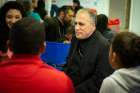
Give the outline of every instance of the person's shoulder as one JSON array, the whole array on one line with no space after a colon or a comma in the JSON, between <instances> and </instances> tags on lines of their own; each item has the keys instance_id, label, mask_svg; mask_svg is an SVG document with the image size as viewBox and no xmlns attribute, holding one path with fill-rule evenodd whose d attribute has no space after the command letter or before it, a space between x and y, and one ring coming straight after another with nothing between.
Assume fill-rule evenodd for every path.
<instances>
[{"instance_id":1,"label":"person's shoulder","mask_svg":"<svg viewBox=\"0 0 140 93\"><path fill-rule=\"evenodd\" d=\"M68 78L64 73L64 72L58 70L53 67L46 64L44 64L40 67L40 71L43 72L43 73L48 75L49 74L52 76L50 77L55 77L55 76L63 78Z\"/></svg>"},{"instance_id":2,"label":"person's shoulder","mask_svg":"<svg viewBox=\"0 0 140 93\"><path fill-rule=\"evenodd\" d=\"M117 93L114 91L118 88L116 88L116 85L114 79L110 76L106 78L105 78L102 83L100 90L100 93ZM114 89L115 87L116 89Z\"/></svg>"},{"instance_id":3,"label":"person's shoulder","mask_svg":"<svg viewBox=\"0 0 140 93\"><path fill-rule=\"evenodd\" d=\"M114 36L116 34L113 30L109 29L106 30L106 32L105 30L103 34L108 35Z\"/></svg>"},{"instance_id":4,"label":"person's shoulder","mask_svg":"<svg viewBox=\"0 0 140 93\"><path fill-rule=\"evenodd\" d=\"M107 85L108 86L109 86L114 83L114 80L111 74L110 76L106 77L103 81L103 83Z\"/></svg>"},{"instance_id":5,"label":"person's shoulder","mask_svg":"<svg viewBox=\"0 0 140 93\"><path fill-rule=\"evenodd\" d=\"M44 66L40 68L39 73L41 75L38 75L40 79L38 80L43 84L45 84L43 86L50 84L50 88L54 88L56 89L52 91L57 91L57 93L74 93L74 90L73 85L71 80L65 73L54 68L50 66L46 65L44 65Z\"/></svg>"},{"instance_id":6,"label":"person's shoulder","mask_svg":"<svg viewBox=\"0 0 140 93\"><path fill-rule=\"evenodd\" d=\"M109 44L108 38L107 40L99 31L94 32L96 33L97 43L102 45L103 47L103 45L108 46Z\"/></svg>"},{"instance_id":7,"label":"person's shoulder","mask_svg":"<svg viewBox=\"0 0 140 93\"><path fill-rule=\"evenodd\" d=\"M46 64L44 64L41 68L40 66L40 70L39 70L42 75L44 75L44 77L51 77L53 81L54 78L54 81L57 77L58 82L60 80L61 82L61 80L65 82L66 81L72 81L70 79L65 73L54 68L53 67Z\"/></svg>"},{"instance_id":8,"label":"person's shoulder","mask_svg":"<svg viewBox=\"0 0 140 93\"><path fill-rule=\"evenodd\" d=\"M102 33L104 37L108 39L110 43L111 41L112 43L112 41L116 34L115 32L109 29L108 31L108 29L106 30Z\"/></svg>"},{"instance_id":9,"label":"person's shoulder","mask_svg":"<svg viewBox=\"0 0 140 93\"><path fill-rule=\"evenodd\" d=\"M27 15L30 17L33 17L35 20L40 21L41 21L41 18L39 14L35 12L31 11L33 12L31 12Z\"/></svg>"},{"instance_id":10,"label":"person's shoulder","mask_svg":"<svg viewBox=\"0 0 140 93\"><path fill-rule=\"evenodd\" d=\"M38 17L39 17L39 14L35 12L32 12L32 15Z\"/></svg>"},{"instance_id":11,"label":"person's shoulder","mask_svg":"<svg viewBox=\"0 0 140 93\"><path fill-rule=\"evenodd\" d=\"M52 27L49 29L58 29L59 28L59 24L57 18L53 17L51 17L45 20L46 27L47 26Z\"/></svg>"}]
</instances>

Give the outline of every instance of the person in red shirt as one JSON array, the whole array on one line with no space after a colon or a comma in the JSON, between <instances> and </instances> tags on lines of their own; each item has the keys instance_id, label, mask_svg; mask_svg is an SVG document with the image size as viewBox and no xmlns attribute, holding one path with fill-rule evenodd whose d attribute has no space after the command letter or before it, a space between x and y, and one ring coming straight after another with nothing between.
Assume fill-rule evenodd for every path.
<instances>
[{"instance_id":1,"label":"person in red shirt","mask_svg":"<svg viewBox=\"0 0 140 93\"><path fill-rule=\"evenodd\" d=\"M26 17L28 18L24 18L16 22L12 27L11 32L10 30L9 49L14 52L13 53L12 58L4 61L0 63L0 93L75 93L72 82L71 81L63 72L59 71L52 67L51 67L44 63L43 62L40 58L40 54L44 49L44 45L45 35L44 26L42 23L38 22L32 18Z\"/></svg>"}]
</instances>

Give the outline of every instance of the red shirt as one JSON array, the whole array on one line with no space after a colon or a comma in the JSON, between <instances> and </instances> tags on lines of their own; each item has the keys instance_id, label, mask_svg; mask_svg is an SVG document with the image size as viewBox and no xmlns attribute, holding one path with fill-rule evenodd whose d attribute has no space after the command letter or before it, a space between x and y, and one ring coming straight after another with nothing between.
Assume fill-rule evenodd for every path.
<instances>
[{"instance_id":1,"label":"red shirt","mask_svg":"<svg viewBox=\"0 0 140 93\"><path fill-rule=\"evenodd\" d=\"M0 93L74 93L74 89L71 81L64 73L57 70L53 68L42 62L39 56L33 55L25 55L22 54L18 55L13 55L11 59L4 62L0 63Z\"/></svg>"}]
</instances>

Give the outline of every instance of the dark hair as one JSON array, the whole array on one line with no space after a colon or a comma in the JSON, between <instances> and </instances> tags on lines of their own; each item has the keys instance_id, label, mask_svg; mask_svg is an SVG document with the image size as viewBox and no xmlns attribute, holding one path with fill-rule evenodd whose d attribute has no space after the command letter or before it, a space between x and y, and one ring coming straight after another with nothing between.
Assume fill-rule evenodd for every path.
<instances>
[{"instance_id":1,"label":"dark hair","mask_svg":"<svg viewBox=\"0 0 140 93\"><path fill-rule=\"evenodd\" d=\"M112 50L118 54L121 62L123 65L123 66L127 68L140 65L140 37L137 35L131 32L121 32L117 34L112 43Z\"/></svg>"},{"instance_id":2,"label":"dark hair","mask_svg":"<svg viewBox=\"0 0 140 93\"><path fill-rule=\"evenodd\" d=\"M30 17L26 17L28 18L24 18L16 22L13 26L10 32L10 45L13 50L14 53L19 53L17 54L21 53L19 54L23 53L38 54L39 52L40 45L45 41L45 35L44 24L37 21Z\"/></svg>"},{"instance_id":3,"label":"dark hair","mask_svg":"<svg viewBox=\"0 0 140 93\"><path fill-rule=\"evenodd\" d=\"M22 16L23 17L27 16L26 15L22 5L19 3L15 1L9 1L5 3L0 9L0 20L3 25L6 26L7 26L6 23L5 19L6 15L7 12L11 9L16 9L20 11ZM3 22L4 23L2 23L2 22Z\"/></svg>"},{"instance_id":4,"label":"dark hair","mask_svg":"<svg viewBox=\"0 0 140 93\"><path fill-rule=\"evenodd\" d=\"M24 1L19 2L22 4L23 8L27 15L27 12L31 10L31 2L27 0L26 2L26 0Z\"/></svg>"},{"instance_id":5,"label":"dark hair","mask_svg":"<svg viewBox=\"0 0 140 93\"><path fill-rule=\"evenodd\" d=\"M45 1L43 0L38 0L37 6L38 8L42 8L45 9Z\"/></svg>"},{"instance_id":6,"label":"dark hair","mask_svg":"<svg viewBox=\"0 0 140 93\"><path fill-rule=\"evenodd\" d=\"M102 14L98 15L97 16L97 20L96 29L100 31L102 34L103 32L104 31L108 29L108 17L106 15Z\"/></svg>"},{"instance_id":7,"label":"dark hair","mask_svg":"<svg viewBox=\"0 0 140 93\"><path fill-rule=\"evenodd\" d=\"M21 4L15 1L9 1L5 3L0 9L0 40L1 38L0 43L0 50L4 52L8 51L7 50L7 44L6 43L9 38L9 31L10 29L6 23L5 17L6 17L7 12L11 9L16 9L20 11L23 18L24 17L26 16L23 8Z\"/></svg>"},{"instance_id":8,"label":"dark hair","mask_svg":"<svg viewBox=\"0 0 140 93\"><path fill-rule=\"evenodd\" d=\"M47 15L47 11L45 9L45 4L44 0L39 0L37 4L37 6L34 10L34 12L38 13L42 19L43 21L46 15Z\"/></svg>"},{"instance_id":9,"label":"dark hair","mask_svg":"<svg viewBox=\"0 0 140 93\"><path fill-rule=\"evenodd\" d=\"M82 8L84 8L80 5L80 1L78 0L73 0L73 3L77 4L77 5L74 10L75 15L78 11L79 10Z\"/></svg>"},{"instance_id":10,"label":"dark hair","mask_svg":"<svg viewBox=\"0 0 140 93\"><path fill-rule=\"evenodd\" d=\"M73 0L73 3L76 3L79 7L80 5L80 1L78 0Z\"/></svg>"},{"instance_id":11,"label":"dark hair","mask_svg":"<svg viewBox=\"0 0 140 93\"><path fill-rule=\"evenodd\" d=\"M65 12L66 8L67 7L63 6L59 8L57 14L58 17L62 11L63 12L65 13L63 14L67 14Z\"/></svg>"}]
</instances>

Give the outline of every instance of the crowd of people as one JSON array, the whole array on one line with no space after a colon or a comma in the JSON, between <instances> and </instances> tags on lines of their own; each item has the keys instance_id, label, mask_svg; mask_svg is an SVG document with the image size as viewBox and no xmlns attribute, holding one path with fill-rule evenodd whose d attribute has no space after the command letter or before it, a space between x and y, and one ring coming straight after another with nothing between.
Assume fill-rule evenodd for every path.
<instances>
[{"instance_id":1,"label":"crowd of people","mask_svg":"<svg viewBox=\"0 0 140 93\"><path fill-rule=\"evenodd\" d=\"M104 14L99 14L94 12L87 8L82 7L79 0L73 0L73 6L63 6L60 8L56 6L55 0L53 0L52 6L51 17L48 16L48 13L45 9L45 0L18 0L16 1L7 1L4 5L0 7L0 93L120 93L139 93L140 83L139 85L140 80L139 76L140 72L140 37L136 34L129 31L122 31L118 33L113 32L108 26L108 17ZM44 62L40 57L41 53L45 50L45 44L43 43L47 41L52 42L67 42L71 44L70 48L69 53L66 60L66 64L64 64L64 70L60 71L49 65ZM56 16L54 16L54 12L56 12Z\"/></svg>"}]
</instances>

